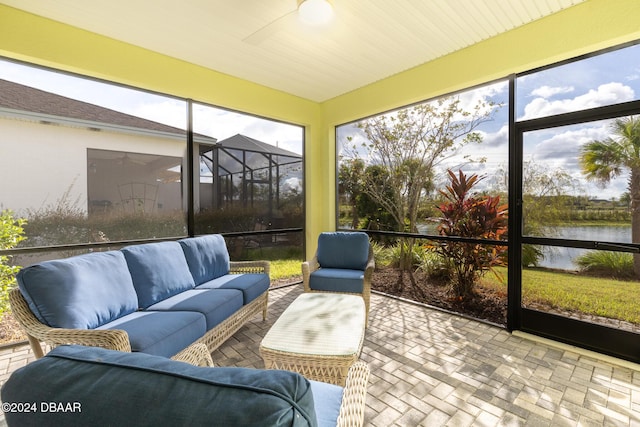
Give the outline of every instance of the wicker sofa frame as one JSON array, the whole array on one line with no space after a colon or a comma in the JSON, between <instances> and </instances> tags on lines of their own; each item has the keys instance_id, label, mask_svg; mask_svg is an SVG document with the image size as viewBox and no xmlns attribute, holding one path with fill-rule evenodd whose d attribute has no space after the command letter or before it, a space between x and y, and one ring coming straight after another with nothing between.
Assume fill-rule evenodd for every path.
<instances>
[{"instance_id":1,"label":"wicker sofa frame","mask_svg":"<svg viewBox=\"0 0 640 427\"><path fill-rule=\"evenodd\" d=\"M45 354L41 342L53 348L60 345L71 344L100 347L119 351L132 352L127 332L123 330L114 329L110 330L74 329L54 328L40 322L32 312L18 288L14 288L9 293L9 299L13 315L26 333L30 345L36 358L40 358ZM251 318L262 311L263 321L267 317L268 295L268 290L257 298L237 311L218 325L210 330L194 343L203 343L210 353L216 349L246 323ZM270 265L268 261L238 261L230 263L230 274L255 273L264 273L268 275L270 271ZM172 357L171 359L185 361L199 366L199 357L196 353L194 364L191 355L193 351L193 344Z\"/></svg>"}]
</instances>

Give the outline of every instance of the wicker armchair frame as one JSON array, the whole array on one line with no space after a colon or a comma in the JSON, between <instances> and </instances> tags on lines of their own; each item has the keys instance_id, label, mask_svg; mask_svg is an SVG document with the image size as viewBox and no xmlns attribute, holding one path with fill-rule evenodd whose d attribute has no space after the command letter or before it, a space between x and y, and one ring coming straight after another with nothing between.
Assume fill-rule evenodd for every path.
<instances>
[{"instance_id":1,"label":"wicker armchair frame","mask_svg":"<svg viewBox=\"0 0 640 427\"><path fill-rule=\"evenodd\" d=\"M343 397L337 422L337 427L361 427L364 423L364 415L366 407L366 398L368 381L370 373L368 365L362 361L358 361L350 367L343 392Z\"/></svg>"},{"instance_id":2,"label":"wicker armchair frame","mask_svg":"<svg viewBox=\"0 0 640 427\"><path fill-rule=\"evenodd\" d=\"M373 273L375 269L375 262L373 249L370 245L367 264L365 268L364 277L363 290L362 294L356 293L349 293L356 295L361 295L365 302L366 318L366 325L368 325L369 310L370 306L371 284ZM304 292L330 292L328 291L324 291L314 290L310 288L310 274L321 268L318 261L316 252L315 256L310 260L302 263L302 269Z\"/></svg>"},{"instance_id":3,"label":"wicker armchair frame","mask_svg":"<svg viewBox=\"0 0 640 427\"><path fill-rule=\"evenodd\" d=\"M98 347L127 352L132 352L127 332L119 329L107 330L77 329L54 328L40 322L30 309L19 289L15 288L9 292L9 299L13 315L26 333L30 345L36 358L41 358L44 354L42 342L52 348L60 345L73 344ZM244 306L231 316L209 331L194 344L202 343L210 354L238 330L251 318L262 311L263 320L266 320L268 304L268 290L250 303ZM269 261L241 261L231 263L231 269L229 274L256 273L264 273L268 275L270 271ZM191 362L193 352L193 344L172 357L173 359ZM196 364L200 365L201 356L195 355Z\"/></svg>"}]
</instances>

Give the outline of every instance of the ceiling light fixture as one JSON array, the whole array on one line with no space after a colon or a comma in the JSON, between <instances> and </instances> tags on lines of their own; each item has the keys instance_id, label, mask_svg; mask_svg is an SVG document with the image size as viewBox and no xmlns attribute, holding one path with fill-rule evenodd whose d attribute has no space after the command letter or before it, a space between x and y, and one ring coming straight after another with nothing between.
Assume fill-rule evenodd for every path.
<instances>
[{"instance_id":1,"label":"ceiling light fixture","mask_svg":"<svg viewBox=\"0 0 640 427\"><path fill-rule=\"evenodd\" d=\"M331 4L328 0L298 0L298 15L301 21L309 25L315 26L326 25L333 19L333 8Z\"/></svg>"}]
</instances>

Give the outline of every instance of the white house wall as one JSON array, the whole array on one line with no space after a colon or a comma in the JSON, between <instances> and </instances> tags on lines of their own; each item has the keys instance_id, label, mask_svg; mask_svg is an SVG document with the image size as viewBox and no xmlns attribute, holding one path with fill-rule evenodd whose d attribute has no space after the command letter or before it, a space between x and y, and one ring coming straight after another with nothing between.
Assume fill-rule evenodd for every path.
<instances>
[{"instance_id":1,"label":"white house wall","mask_svg":"<svg viewBox=\"0 0 640 427\"><path fill-rule=\"evenodd\" d=\"M180 138L155 137L142 134L123 133L111 131L98 131L53 124L45 124L12 118L8 119L0 116L0 157L13 161L3 161L4 168L0 168L0 209L11 209L17 214L23 216L29 210L55 206L68 193L67 202L77 202L77 207L86 212L88 203L87 182L87 148L169 156L182 158L185 153L185 140ZM172 190L159 192L157 201L162 210L171 210L182 209L180 190L173 191L181 185L175 182L168 185ZM122 176L124 182L133 177Z\"/></svg>"}]
</instances>

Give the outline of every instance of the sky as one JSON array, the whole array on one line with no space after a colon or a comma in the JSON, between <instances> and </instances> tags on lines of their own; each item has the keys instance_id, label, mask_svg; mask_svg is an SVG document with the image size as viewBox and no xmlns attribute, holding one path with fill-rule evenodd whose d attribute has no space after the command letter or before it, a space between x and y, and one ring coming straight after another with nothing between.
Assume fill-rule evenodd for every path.
<instances>
[{"instance_id":1,"label":"sky","mask_svg":"<svg viewBox=\"0 0 640 427\"><path fill-rule=\"evenodd\" d=\"M516 110L517 120L526 120L640 99L640 45L636 45L519 77L516 82ZM558 169L568 173L578 184L576 194L602 199L619 198L627 189L627 174L621 175L604 188L586 180L580 169L578 159L580 147L586 142L611 136L609 120L528 133L524 135L523 150L525 162L535 162L550 171ZM484 123L476 129L483 137L482 146L467 146L439 166L438 174L443 180L445 170L462 168L467 174L474 173L485 176L484 185L489 186L497 177L495 170L508 168L508 83L503 81L458 94L462 105L469 109L479 99L491 100L506 105L496 112L492 120ZM351 136L357 144L364 141L364 135L352 124L346 124L338 130L338 142L346 145L346 137ZM477 162L482 157L487 160L483 163ZM469 159L477 160L469 164Z\"/></svg>"},{"instance_id":2,"label":"sky","mask_svg":"<svg viewBox=\"0 0 640 427\"><path fill-rule=\"evenodd\" d=\"M13 62L0 60L0 78L118 111L162 123L186 130L186 101L110 84L103 83L90 79L77 77L66 74L23 65ZM196 106L194 110L194 131L222 140L239 133L298 154L303 154L303 131L302 127L260 118L219 108Z\"/></svg>"}]
</instances>

